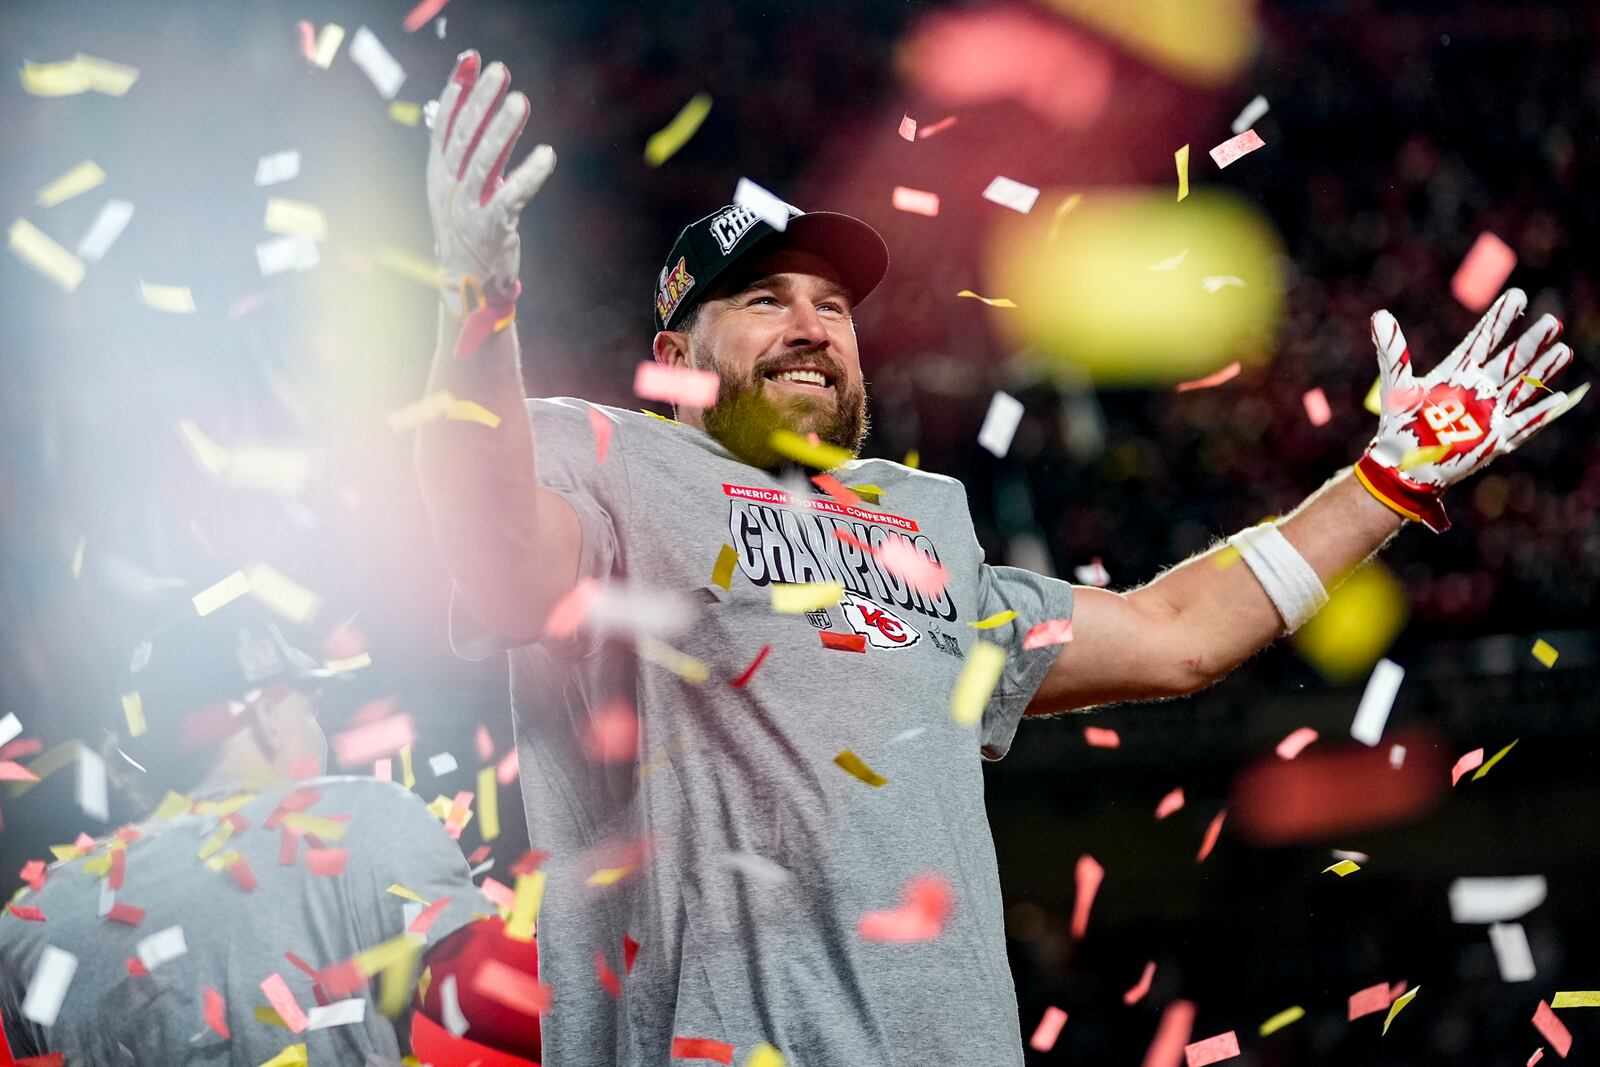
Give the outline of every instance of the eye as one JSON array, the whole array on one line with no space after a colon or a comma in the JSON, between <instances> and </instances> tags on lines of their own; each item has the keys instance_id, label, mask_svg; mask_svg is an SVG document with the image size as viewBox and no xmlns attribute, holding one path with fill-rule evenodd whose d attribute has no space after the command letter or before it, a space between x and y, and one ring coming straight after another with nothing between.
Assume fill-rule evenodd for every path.
<instances>
[{"instance_id":1,"label":"eye","mask_svg":"<svg viewBox=\"0 0 1600 1067\"><path fill-rule=\"evenodd\" d=\"M750 298L749 305L756 305L764 302L770 304L776 305L777 301L775 297L767 294L760 294Z\"/></svg>"},{"instance_id":2,"label":"eye","mask_svg":"<svg viewBox=\"0 0 1600 1067\"><path fill-rule=\"evenodd\" d=\"M842 304L836 301L826 301L818 305L819 309L832 312L836 314L846 314L846 310Z\"/></svg>"}]
</instances>

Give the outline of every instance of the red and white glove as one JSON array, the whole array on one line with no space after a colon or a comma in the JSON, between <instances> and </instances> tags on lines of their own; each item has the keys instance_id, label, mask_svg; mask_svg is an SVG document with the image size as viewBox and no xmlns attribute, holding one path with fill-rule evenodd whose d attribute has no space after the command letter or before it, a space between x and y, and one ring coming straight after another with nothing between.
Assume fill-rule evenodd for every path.
<instances>
[{"instance_id":1,"label":"red and white glove","mask_svg":"<svg viewBox=\"0 0 1600 1067\"><path fill-rule=\"evenodd\" d=\"M435 239L435 250L443 276L445 302L455 314L467 316L457 355L470 355L488 334L509 326L519 290L520 242L517 229L521 211L554 169L556 155L549 145L540 144L507 176L502 177L505 164L529 117L530 103L522 92L509 92L510 75L504 65L495 61L479 74L480 57L474 50L462 53L441 97L433 120L427 166L427 192Z\"/></svg>"},{"instance_id":2,"label":"red and white glove","mask_svg":"<svg viewBox=\"0 0 1600 1067\"><path fill-rule=\"evenodd\" d=\"M1527 297L1515 287L1502 294L1463 341L1426 378L1414 378L1409 349L1398 323L1386 309L1373 314L1371 325L1380 368L1381 415L1377 434L1354 470L1364 486L1390 509L1439 533L1451 526L1441 501L1444 489L1516 448L1581 399L1589 387L1585 384L1571 395L1551 391L1547 386L1573 358L1569 346L1559 342L1563 325L1551 315L1543 315L1513 343L1501 345L1511 325L1526 309Z\"/></svg>"}]
</instances>

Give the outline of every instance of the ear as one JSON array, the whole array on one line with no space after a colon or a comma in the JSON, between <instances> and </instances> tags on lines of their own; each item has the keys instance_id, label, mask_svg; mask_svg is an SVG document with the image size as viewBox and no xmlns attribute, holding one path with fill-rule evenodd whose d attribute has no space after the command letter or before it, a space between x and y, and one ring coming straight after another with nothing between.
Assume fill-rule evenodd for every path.
<instances>
[{"instance_id":1,"label":"ear","mask_svg":"<svg viewBox=\"0 0 1600 1067\"><path fill-rule=\"evenodd\" d=\"M270 761L276 759L281 746L278 724L275 722L271 706L261 699L249 702L245 714L249 716L249 727L254 743L264 758Z\"/></svg>"},{"instance_id":2,"label":"ear","mask_svg":"<svg viewBox=\"0 0 1600 1067\"><path fill-rule=\"evenodd\" d=\"M689 334L678 331L660 331L655 335L652 348L654 357L657 362L667 366L690 366L689 347Z\"/></svg>"}]
</instances>

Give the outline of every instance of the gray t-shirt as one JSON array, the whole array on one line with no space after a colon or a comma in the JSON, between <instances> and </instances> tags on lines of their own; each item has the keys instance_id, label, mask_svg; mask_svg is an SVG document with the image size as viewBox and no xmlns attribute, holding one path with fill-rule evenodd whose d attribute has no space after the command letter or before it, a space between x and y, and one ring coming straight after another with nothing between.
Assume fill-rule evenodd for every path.
<instances>
[{"instance_id":1,"label":"gray t-shirt","mask_svg":"<svg viewBox=\"0 0 1600 1067\"><path fill-rule=\"evenodd\" d=\"M774 476L738 461L704 432L642 413L592 408L613 427L607 458L598 463L589 404L565 399L529 401L541 483L569 500L583 523L581 573L688 597L697 609L690 627L667 643L710 667L703 685L636 654L632 640L585 638L516 648L509 654L522 786L533 846L553 852L539 930L541 976L555 997L543 1024L545 1067L653 1067L668 1062L674 1037L730 1043L740 1064L761 1041L777 1046L792 1067L1021 1065L1020 1025L1005 951L998 870L984 808L980 753L999 758L1059 648L1021 649L1030 624L1071 615L1071 586L1027 572L984 564L960 482L883 460L857 460L833 472L846 485L879 487L879 502L849 510L817 492L793 498ZM952 883L954 914L937 940L894 943L862 939L857 924L866 912L897 908L907 880L935 871ZM949 571L948 589L936 598L921 597L833 533L838 528L875 547L898 531ZM976 640L1000 644L1008 654L1001 680L975 728L953 721L950 696ZM592 721L620 699L638 709L637 762L597 763L585 745ZM773 613L773 583L842 581L845 600L810 615ZM486 638L458 602L454 634L463 655L485 653ZM833 761L847 748L888 781L878 789L846 773ZM820 633L865 637L866 654L825 648ZM727 589L712 579L724 544L738 557ZM597 981L597 953L622 979L617 1000ZM969 625L1008 608L1016 621L981 633ZM766 645L771 650L744 687L731 686ZM624 938L639 944L632 973L624 975Z\"/></svg>"},{"instance_id":2,"label":"gray t-shirt","mask_svg":"<svg viewBox=\"0 0 1600 1067\"><path fill-rule=\"evenodd\" d=\"M236 812L244 824L213 855L241 854L256 884L248 893L228 870L213 871L197 856L223 817L215 813L149 819L135 827L140 836L127 846L123 884L113 901L147 911L137 926L102 917L103 888L111 876L84 870L108 849L52 866L42 891L26 890L15 903L42 911L45 922L27 921L12 912L0 917L0 1009L16 1056L61 1052L69 1066L229 1065L255 1067L294 1043L305 1042L310 1064L399 1064L402 1039L366 988L328 999L366 998L364 1021L297 1034L257 1019L255 1009L269 1002L259 983L280 973L303 1012L318 1006L312 979L284 956L289 952L319 971L406 932L408 901L386 890L397 883L430 902L449 897L425 935L430 945L494 908L471 881L460 849L418 797L397 785L369 778L325 777L297 783L294 790L261 793ZM316 838L327 848L347 851L343 874L312 874L308 865L312 833L298 841L294 864L282 863L282 830L268 827L286 794L313 790L289 802L309 816L335 820L346 828L342 836ZM54 1025L44 1028L24 1018L20 1008L47 945L72 953L78 963ZM179 926L187 952L135 975L141 940ZM223 995L231 1041L209 1029L204 1016L206 987ZM196 794L195 800L236 796L238 792Z\"/></svg>"}]
</instances>

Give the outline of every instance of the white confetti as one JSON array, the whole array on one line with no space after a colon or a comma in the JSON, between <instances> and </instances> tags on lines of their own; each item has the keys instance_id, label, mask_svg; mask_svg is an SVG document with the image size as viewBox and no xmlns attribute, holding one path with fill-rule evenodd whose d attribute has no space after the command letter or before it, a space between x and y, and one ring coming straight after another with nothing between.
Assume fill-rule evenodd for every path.
<instances>
[{"instance_id":1,"label":"white confetti","mask_svg":"<svg viewBox=\"0 0 1600 1067\"><path fill-rule=\"evenodd\" d=\"M29 984L21 1010L24 1017L43 1027L53 1026L78 965L77 958L71 953L53 946L46 945Z\"/></svg>"},{"instance_id":2,"label":"white confetti","mask_svg":"<svg viewBox=\"0 0 1600 1067\"><path fill-rule=\"evenodd\" d=\"M1150 265L1147 269L1152 272L1165 272L1172 271L1182 264L1186 258L1188 249L1184 248L1179 253Z\"/></svg>"},{"instance_id":3,"label":"white confetti","mask_svg":"<svg viewBox=\"0 0 1600 1067\"><path fill-rule=\"evenodd\" d=\"M1403 766L1406 755L1406 747L1403 745L1396 744L1391 747L1389 755L1389 763L1392 768L1398 770Z\"/></svg>"},{"instance_id":4,"label":"white confetti","mask_svg":"<svg viewBox=\"0 0 1600 1067\"><path fill-rule=\"evenodd\" d=\"M1384 657L1377 663L1369 679L1351 726L1351 737L1370 747L1376 745L1380 739L1405 673L1404 668Z\"/></svg>"},{"instance_id":5,"label":"white confetti","mask_svg":"<svg viewBox=\"0 0 1600 1067\"><path fill-rule=\"evenodd\" d=\"M1520 923L1496 924L1489 926L1489 935L1503 981L1508 983L1528 981L1536 977L1537 972L1530 945L1523 927Z\"/></svg>"},{"instance_id":6,"label":"white confetti","mask_svg":"<svg viewBox=\"0 0 1600 1067\"><path fill-rule=\"evenodd\" d=\"M922 735L925 731L926 727L914 727L901 732L890 739L890 744L899 743L911 740Z\"/></svg>"},{"instance_id":7,"label":"white confetti","mask_svg":"<svg viewBox=\"0 0 1600 1067\"><path fill-rule=\"evenodd\" d=\"M452 974L446 977L441 984L440 995L440 1003L443 1025L454 1036L459 1038L467 1032L469 1024L459 1004L457 976Z\"/></svg>"},{"instance_id":8,"label":"white confetti","mask_svg":"<svg viewBox=\"0 0 1600 1067\"><path fill-rule=\"evenodd\" d=\"M300 172L301 161L300 152L294 148L263 156L258 159L254 180L255 186L264 186L276 184L297 178Z\"/></svg>"},{"instance_id":9,"label":"white confetti","mask_svg":"<svg viewBox=\"0 0 1600 1067\"><path fill-rule=\"evenodd\" d=\"M101 822L107 821L109 816L106 765L99 753L85 746L79 749L76 774L76 800L81 810L90 817Z\"/></svg>"},{"instance_id":10,"label":"white confetti","mask_svg":"<svg viewBox=\"0 0 1600 1067\"><path fill-rule=\"evenodd\" d=\"M113 198L107 200L77 247L76 252L79 258L87 262L97 262L102 259L127 226L134 212L134 205L127 201Z\"/></svg>"},{"instance_id":11,"label":"white confetti","mask_svg":"<svg viewBox=\"0 0 1600 1067\"><path fill-rule=\"evenodd\" d=\"M789 871L770 860L750 853L740 852L729 852L722 857L725 864L758 881L771 884L786 882L793 876Z\"/></svg>"},{"instance_id":12,"label":"white confetti","mask_svg":"<svg viewBox=\"0 0 1600 1067\"><path fill-rule=\"evenodd\" d=\"M6 744L21 734L23 727L15 713L7 713L0 721L0 747Z\"/></svg>"},{"instance_id":13,"label":"white confetti","mask_svg":"<svg viewBox=\"0 0 1600 1067\"><path fill-rule=\"evenodd\" d=\"M1368 854L1361 852L1336 849L1332 849L1330 854L1337 860L1349 860L1361 864L1366 864L1369 860Z\"/></svg>"},{"instance_id":14,"label":"white confetti","mask_svg":"<svg viewBox=\"0 0 1600 1067\"><path fill-rule=\"evenodd\" d=\"M1110 580L1110 576L1103 564L1097 559L1087 565L1075 566L1074 571L1074 579L1078 584L1102 588L1108 587Z\"/></svg>"},{"instance_id":15,"label":"white confetti","mask_svg":"<svg viewBox=\"0 0 1600 1067\"><path fill-rule=\"evenodd\" d=\"M255 250L260 272L263 276L271 276L288 271L304 271L316 267L320 261L320 253L314 239L305 234L272 238L257 244Z\"/></svg>"},{"instance_id":16,"label":"white confetti","mask_svg":"<svg viewBox=\"0 0 1600 1067\"><path fill-rule=\"evenodd\" d=\"M1003 391L997 391L993 396L978 436L978 443L997 457L1004 457L1008 452L1024 411L1023 403Z\"/></svg>"},{"instance_id":17,"label":"white confetti","mask_svg":"<svg viewBox=\"0 0 1600 1067\"><path fill-rule=\"evenodd\" d=\"M429 767L436 778L455 771L458 765L454 756L448 752L442 752L429 757Z\"/></svg>"},{"instance_id":18,"label":"white confetti","mask_svg":"<svg viewBox=\"0 0 1600 1067\"><path fill-rule=\"evenodd\" d=\"M781 231L786 229L788 219L795 214L799 214L798 210L761 186L741 176L737 184L733 200L735 205L748 209L776 230Z\"/></svg>"},{"instance_id":19,"label":"white confetti","mask_svg":"<svg viewBox=\"0 0 1600 1067\"><path fill-rule=\"evenodd\" d=\"M1233 121L1231 125L1231 133L1240 134L1254 126L1258 120L1268 112L1270 105L1264 96L1258 95L1250 101Z\"/></svg>"},{"instance_id":20,"label":"white confetti","mask_svg":"<svg viewBox=\"0 0 1600 1067\"><path fill-rule=\"evenodd\" d=\"M141 963L149 970L153 971L162 964L181 957L186 954L187 948L182 926L172 926L144 938L138 942L136 951Z\"/></svg>"},{"instance_id":21,"label":"white confetti","mask_svg":"<svg viewBox=\"0 0 1600 1067\"><path fill-rule=\"evenodd\" d=\"M989 184L982 194L985 199L1024 214L1030 213L1040 193L1039 189L1003 176L996 176Z\"/></svg>"},{"instance_id":22,"label":"white confetti","mask_svg":"<svg viewBox=\"0 0 1600 1067\"><path fill-rule=\"evenodd\" d=\"M406 79L405 71L370 30L364 24L355 31L348 50L349 57L370 79L380 95L387 100L393 99Z\"/></svg>"},{"instance_id":23,"label":"white confetti","mask_svg":"<svg viewBox=\"0 0 1600 1067\"><path fill-rule=\"evenodd\" d=\"M1520 918L1544 902L1547 892L1546 878L1541 875L1504 877L1458 877L1451 885L1448 893L1452 919L1455 923L1487 923L1508 922Z\"/></svg>"},{"instance_id":24,"label":"white confetti","mask_svg":"<svg viewBox=\"0 0 1600 1067\"><path fill-rule=\"evenodd\" d=\"M1236 276L1207 276L1202 279L1201 285L1209 293L1215 293L1226 287L1246 287L1244 280Z\"/></svg>"},{"instance_id":25,"label":"white confetti","mask_svg":"<svg viewBox=\"0 0 1600 1067\"><path fill-rule=\"evenodd\" d=\"M435 20L436 35L439 40L444 40L446 36L446 17L440 17Z\"/></svg>"},{"instance_id":26,"label":"white confetti","mask_svg":"<svg viewBox=\"0 0 1600 1067\"><path fill-rule=\"evenodd\" d=\"M312 1008L307 1014L307 1032L364 1022L366 1000L362 998L351 998Z\"/></svg>"}]
</instances>

